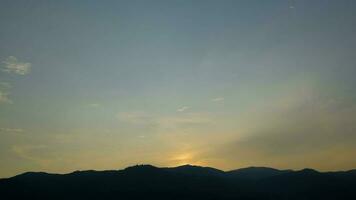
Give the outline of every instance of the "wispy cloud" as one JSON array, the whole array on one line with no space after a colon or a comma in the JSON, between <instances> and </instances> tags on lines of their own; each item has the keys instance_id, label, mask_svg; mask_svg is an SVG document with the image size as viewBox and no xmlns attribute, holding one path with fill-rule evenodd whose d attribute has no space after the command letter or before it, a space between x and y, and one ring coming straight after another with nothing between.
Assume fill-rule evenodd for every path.
<instances>
[{"instance_id":1,"label":"wispy cloud","mask_svg":"<svg viewBox=\"0 0 356 200\"><path fill-rule=\"evenodd\" d=\"M145 112L123 112L116 115L121 122L129 123L133 125L139 125L137 126L148 125L153 126L157 128L157 130L163 130L181 127L188 127L202 125L207 124L213 122L210 116L206 114L202 113L185 113L179 116L174 115L164 116L155 116Z\"/></svg>"},{"instance_id":2,"label":"wispy cloud","mask_svg":"<svg viewBox=\"0 0 356 200\"><path fill-rule=\"evenodd\" d=\"M10 83L6 82L0 82L0 89L8 89L12 87Z\"/></svg>"},{"instance_id":3,"label":"wispy cloud","mask_svg":"<svg viewBox=\"0 0 356 200\"><path fill-rule=\"evenodd\" d=\"M182 106L184 107L179 107L181 108L177 109L177 112L183 112L189 109L191 107L186 106Z\"/></svg>"},{"instance_id":4,"label":"wispy cloud","mask_svg":"<svg viewBox=\"0 0 356 200\"><path fill-rule=\"evenodd\" d=\"M184 127L195 125L205 125L212 122L212 120L210 116L206 114L200 113L188 113L181 116L170 116L162 117L157 119L158 123L161 128Z\"/></svg>"},{"instance_id":5,"label":"wispy cloud","mask_svg":"<svg viewBox=\"0 0 356 200\"><path fill-rule=\"evenodd\" d=\"M31 69L31 63L23 62L19 61L15 56L10 56L7 58L2 62L4 65L2 69L2 71L10 73L18 74L21 75L25 75L29 73Z\"/></svg>"},{"instance_id":6,"label":"wispy cloud","mask_svg":"<svg viewBox=\"0 0 356 200\"><path fill-rule=\"evenodd\" d=\"M35 162L36 163L43 167L47 167L56 159L53 159L53 155L51 155L51 151L49 151L49 147L45 145L13 145L11 149L18 157Z\"/></svg>"},{"instance_id":7,"label":"wispy cloud","mask_svg":"<svg viewBox=\"0 0 356 200\"><path fill-rule=\"evenodd\" d=\"M135 124L140 124L142 125L147 124L151 124L153 121L153 117L145 112L139 111L134 111L132 112L122 112L117 114L117 118L121 121L128 123Z\"/></svg>"},{"instance_id":8,"label":"wispy cloud","mask_svg":"<svg viewBox=\"0 0 356 200\"><path fill-rule=\"evenodd\" d=\"M92 108L100 107L102 105L97 103L96 103L92 103L87 105L90 107L94 107Z\"/></svg>"},{"instance_id":9,"label":"wispy cloud","mask_svg":"<svg viewBox=\"0 0 356 200\"><path fill-rule=\"evenodd\" d=\"M16 133L21 133L25 130L18 128L0 128L0 132Z\"/></svg>"},{"instance_id":10,"label":"wispy cloud","mask_svg":"<svg viewBox=\"0 0 356 200\"><path fill-rule=\"evenodd\" d=\"M144 135L141 135L137 136L141 139L143 139L147 137Z\"/></svg>"},{"instance_id":11,"label":"wispy cloud","mask_svg":"<svg viewBox=\"0 0 356 200\"><path fill-rule=\"evenodd\" d=\"M211 99L211 101L216 102L220 102L225 100L225 98L223 97L218 97Z\"/></svg>"},{"instance_id":12,"label":"wispy cloud","mask_svg":"<svg viewBox=\"0 0 356 200\"><path fill-rule=\"evenodd\" d=\"M0 104L3 103L12 103L11 99L8 97L8 93L0 90Z\"/></svg>"},{"instance_id":13,"label":"wispy cloud","mask_svg":"<svg viewBox=\"0 0 356 200\"><path fill-rule=\"evenodd\" d=\"M3 103L12 103L11 99L9 97L9 93L7 91L11 88L11 84L10 84L6 82L0 82L0 104Z\"/></svg>"},{"instance_id":14,"label":"wispy cloud","mask_svg":"<svg viewBox=\"0 0 356 200\"><path fill-rule=\"evenodd\" d=\"M3 61L2 62L3 66L1 66L0 70L4 72L16 74L21 75L25 75L29 73L31 69L31 63L23 62L19 61L15 56L9 56ZM12 101L9 97L9 93L7 91L11 88L11 84L6 82L0 82L0 104L5 103L12 103Z\"/></svg>"}]
</instances>

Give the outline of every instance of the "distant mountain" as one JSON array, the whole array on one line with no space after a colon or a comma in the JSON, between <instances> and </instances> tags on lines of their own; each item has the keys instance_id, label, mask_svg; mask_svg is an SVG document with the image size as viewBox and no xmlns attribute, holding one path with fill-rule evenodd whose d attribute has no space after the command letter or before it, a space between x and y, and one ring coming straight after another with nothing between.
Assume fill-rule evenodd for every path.
<instances>
[{"instance_id":1,"label":"distant mountain","mask_svg":"<svg viewBox=\"0 0 356 200\"><path fill-rule=\"evenodd\" d=\"M225 172L214 168L187 165L171 168L160 168L150 165L137 165L121 170L99 171L77 171L67 174L52 174L41 172L29 172L10 178L0 180L0 199L33 199L40 200L49 199L53 200L66 199L80 200L85 199L116 199L125 200L148 199L159 200L163 199L176 200L197 200L201 199L208 200L228 200L232 199L253 200L284 200L311 199L315 200L356 199L356 170L337 172L327 172L323 173L312 169L306 169L298 171L284 170L262 167L252 167L234 170Z\"/></svg>"},{"instance_id":2,"label":"distant mountain","mask_svg":"<svg viewBox=\"0 0 356 200\"><path fill-rule=\"evenodd\" d=\"M281 170L265 167L250 167L246 168L243 168L226 172L229 176L237 178L253 180L257 180L261 179L275 176L283 174L292 172L292 170Z\"/></svg>"},{"instance_id":3,"label":"distant mountain","mask_svg":"<svg viewBox=\"0 0 356 200\"><path fill-rule=\"evenodd\" d=\"M178 173L187 175L204 176L224 176L225 174L225 172L214 168L197 166L191 165L182 165L184 166L180 166L172 168L166 168L164 169L171 172Z\"/></svg>"}]
</instances>

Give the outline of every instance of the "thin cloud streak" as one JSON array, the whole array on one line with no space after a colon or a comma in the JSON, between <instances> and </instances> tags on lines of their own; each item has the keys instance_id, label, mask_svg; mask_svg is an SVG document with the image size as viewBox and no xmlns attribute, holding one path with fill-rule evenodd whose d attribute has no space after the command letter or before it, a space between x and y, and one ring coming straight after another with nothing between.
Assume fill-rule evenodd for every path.
<instances>
[{"instance_id":1,"label":"thin cloud streak","mask_svg":"<svg viewBox=\"0 0 356 200\"><path fill-rule=\"evenodd\" d=\"M96 103L92 103L87 105L90 107L94 107L92 108L100 107L102 105L97 103Z\"/></svg>"},{"instance_id":2,"label":"thin cloud streak","mask_svg":"<svg viewBox=\"0 0 356 200\"><path fill-rule=\"evenodd\" d=\"M0 82L0 104L3 103L12 103L11 99L9 97L9 93L7 91L10 87L11 89L11 84L10 84L6 82Z\"/></svg>"},{"instance_id":3,"label":"thin cloud streak","mask_svg":"<svg viewBox=\"0 0 356 200\"><path fill-rule=\"evenodd\" d=\"M0 92L0 104L4 103L8 103L11 104L12 102L12 100L8 97L8 93L1 91Z\"/></svg>"},{"instance_id":4,"label":"thin cloud streak","mask_svg":"<svg viewBox=\"0 0 356 200\"><path fill-rule=\"evenodd\" d=\"M216 102L220 102L225 100L225 98L223 97L219 97L211 99L211 101Z\"/></svg>"},{"instance_id":5,"label":"thin cloud streak","mask_svg":"<svg viewBox=\"0 0 356 200\"><path fill-rule=\"evenodd\" d=\"M8 89L12 87L12 85L10 83L6 82L0 82L0 89Z\"/></svg>"},{"instance_id":6,"label":"thin cloud streak","mask_svg":"<svg viewBox=\"0 0 356 200\"><path fill-rule=\"evenodd\" d=\"M19 61L15 56L9 56L9 57L4 60L6 61L3 61L4 67L3 65L2 71L9 73L12 73L20 75L25 75L29 73L31 69L31 63L23 62Z\"/></svg>"},{"instance_id":7,"label":"thin cloud streak","mask_svg":"<svg viewBox=\"0 0 356 200\"><path fill-rule=\"evenodd\" d=\"M0 132L16 133L20 133L24 132L24 130L20 128L0 128Z\"/></svg>"},{"instance_id":8,"label":"thin cloud streak","mask_svg":"<svg viewBox=\"0 0 356 200\"><path fill-rule=\"evenodd\" d=\"M185 106L182 107L178 109L177 108L177 112L183 112L189 109L191 107Z\"/></svg>"}]
</instances>

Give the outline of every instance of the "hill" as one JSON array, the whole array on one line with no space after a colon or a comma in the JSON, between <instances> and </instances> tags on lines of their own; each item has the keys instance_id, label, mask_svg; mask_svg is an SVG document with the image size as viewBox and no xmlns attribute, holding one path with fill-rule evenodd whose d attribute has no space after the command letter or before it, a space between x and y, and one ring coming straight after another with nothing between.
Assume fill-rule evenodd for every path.
<instances>
[{"instance_id":1,"label":"hill","mask_svg":"<svg viewBox=\"0 0 356 200\"><path fill-rule=\"evenodd\" d=\"M164 199L181 200L214 199L221 200L234 199L259 200L264 199L279 200L286 199L290 200L303 199L323 200L334 199L356 199L356 177L355 170L339 172L320 172L310 169L306 169L298 171L288 170L281 170L263 167L252 167L234 170L225 172L214 168L187 165L171 168L160 168L149 165L137 165L121 170L99 171L77 171L67 174L52 174L41 172L29 172L5 179L0 179L0 199L6 199L74 199L78 200L83 199L152 199L157 200Z\"/></svg>"}]
</instances>

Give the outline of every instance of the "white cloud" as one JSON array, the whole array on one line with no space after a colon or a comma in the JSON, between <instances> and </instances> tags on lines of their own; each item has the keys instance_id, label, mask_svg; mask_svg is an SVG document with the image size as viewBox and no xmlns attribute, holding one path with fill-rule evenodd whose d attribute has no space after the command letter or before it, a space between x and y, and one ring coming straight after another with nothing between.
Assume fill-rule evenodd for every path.
<instances>
[{"instance_id":1,"label":"white cloud","mask_svg":"<svg viewBox=\"0 0 356 200\"><path fill-rule=\"evenodd\" d=\"M12 103L11 99L10 98L9 100L8 93L1 91L0 92L0 104L3 103Z\"/></svg>"},{"instance_id":2,"label":"white cloud","mask_svg":"<svg viewBox=\"0 0 356 200\"><path fill-rule=\"evenodd\" d=\"M191 107L185 106L182 107L178 109L177 108L177 112L183 112L189 109Z\"/></svg>"},{"instance_id":3,"label":"white cloud","mask_svg":"<svg viewBox=\"0 0 356 200\"><path fill-rule=\"evenodd\" d=\"M224 97L217 97L212 99L211 100L211 101L216 102L220 102L225 100Z\"/></svg>"},{"instance_id":4,"label":"white cloud","mask_svg":"<svg viewBox=\"0 0 356 200\"><path fill-rule=\"evenodd\" d=\"M4 60L6 61L3 61L4 66L2 69L2 71L10 73L13 73L21 75L25 75L29 73L31 68L31 63L22 62L17 59L17 58L13 56L9 56L9 57Z\"/></svg>"},{"instance_id":5,"label":"white cloud","mask_svg":"<svg viewBox=\"0 0 356 200\"><path fill-rule=\"evenodd\" d=\"M18 128L0 128L0 132L16 133L21 133L25 130Z\"/></svg>"}]
</instances>

